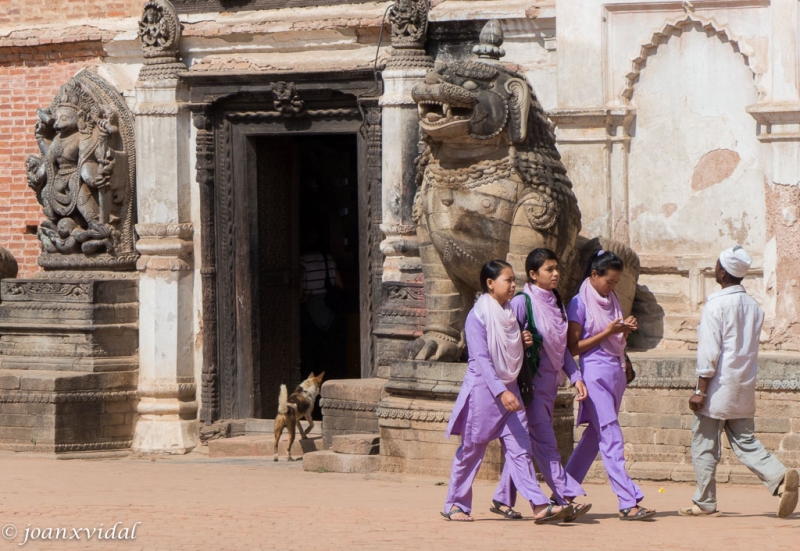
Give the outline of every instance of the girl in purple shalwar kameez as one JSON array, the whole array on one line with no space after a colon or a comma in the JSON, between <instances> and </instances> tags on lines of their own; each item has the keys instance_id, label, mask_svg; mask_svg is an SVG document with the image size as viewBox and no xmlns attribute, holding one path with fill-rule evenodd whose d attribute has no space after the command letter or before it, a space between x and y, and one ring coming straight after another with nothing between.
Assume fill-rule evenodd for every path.
<instances>
[{"instance_id":1,"label":"girl in purple shalwar kameez","mask_svg":"<svg viewBox=\"0 0 800 551\"><path fill-rule=\"evenodd\" d=\"M523 362L523 337L509 303L516 289L513 270L506 262L495 260L487 263L481 271L481 286L484 292L467 318L465 328L469 357L469 366L447 428L447 435L462 435L462 442L455 455L452 465L449 488L442 515L449 521L472 521L472 484L482 462L488 442L496 438L500 439L510 476L518 490L530 503L537 523L561 520L572 513L572 506L561 507L549 502L542 492L536 480L531 461L530 441L526 428L527 423L516 380ZM532 343L531 334L526 334L526 344Z\"/></svg>"},{"instance_id":2,"label":"girl in purple shalwar kameez","mask_svg":"<svg viewBox=\"0 0 800 551\"><path fill-rule=\"evenodd\" d=\"M583 480L599 451L612 488L619 498L620 520L642 520L654 516L656 511L638 506L644 495L625 470L624 446L622 433L618 420L619 408L626 385L625 360L626 336L639 327L633 315L624 319L614 288L620 280L624 266L620 258L612 252L601 251L591 259L590 273L568 307L568 338L570 353L580 355L580 367L588 392L588 398L580 404L577 424L589 423L566 466L566 472L579 482Z\"/></svg>"},{"instance_id":3,"label":"girl in purple shalwar kameez","mask_svg":"<svg viewBox=\"0 0 800 551\"><path fill-rule=\"evenodd\" d=\"M524 287L524 292L530 299L535 325L543 340L538 370L533 379L533 398L526 410L533 457L553 493L552 499L562 506L572 502L575 511L564 522L571 522L591 509L591 504L573 503L574 498L586 494L580 484L566 473L562 465L553 425L553 411L558 388L562 379L567 376L577 389L577 401L585 400L587 393L581 375L571 355L567 353L567 320L566 313L556 289L559 281L558 258L554 252L545 248L536 248L527 256L525 267L529 281ZM510 470L504 467L500 483L495 494L491 511L509 518L522 518L513 508L516 498L516 489L510 476ZM511 306L521 327L529 326L526 296L518 295L511 302Z\"/></svg>"}]
</instances>

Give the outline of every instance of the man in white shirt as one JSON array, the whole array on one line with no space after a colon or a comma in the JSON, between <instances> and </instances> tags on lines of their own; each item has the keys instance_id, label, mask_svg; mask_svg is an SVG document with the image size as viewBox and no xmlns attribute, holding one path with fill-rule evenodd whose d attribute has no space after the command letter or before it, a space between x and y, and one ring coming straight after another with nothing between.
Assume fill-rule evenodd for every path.
<instances>
[{"instance_id":1,"label":"man in white shirt","mask_svg":"<svg viewBox=\"0 0 800 551\"><path fill-rule=\"evenodd\" d=\"M740 461L759 477L773 495L781 496L777 516L783 518L792 514L798 502L798 472L793 469L787 470L777 458L766 450L754 434L755 392L759 338L764 316L763 311L740 284L751 264L751 257L738 245L722 252L715 266L715 280L723 288L708 297L698 329L697 369L698 381L695 393L689 400L689 408L695 412L693 423L692 458L698 487L693 497L694 506L680 509L679 514L683 516L719 516L717 509L715 476L721 453L721 432L725 432L732 448Z\"/></svg>"}]
</instances>

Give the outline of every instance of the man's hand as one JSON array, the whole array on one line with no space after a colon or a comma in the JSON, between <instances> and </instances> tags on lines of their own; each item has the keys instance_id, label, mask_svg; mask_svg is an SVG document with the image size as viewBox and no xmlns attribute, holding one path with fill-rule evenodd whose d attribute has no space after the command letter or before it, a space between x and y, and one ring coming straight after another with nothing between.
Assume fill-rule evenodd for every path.
<instances>
[{"instance_id":1,"label":"man's hand","mask_svg":"<svg viewBox=\"0 0 800 551\"><path fill-rule=\"evenodd\" d=\"M519 402L514 394L511 391L507 390L500 394L501 401L506 410L510 412L516 412L521 410L522 408Z\"/></svg>"},{"instance_id":2,"label":"man's hand","mask_svg":"<svg viewBox=\"0 0 800 551\"><path fill-rule=\"evenodd\" d=\"M689 402L689 408L693 411L697 411L702 409L704 402L705 398L704 396L695 394L690 397Z\"/></svg>"}]
</instances>

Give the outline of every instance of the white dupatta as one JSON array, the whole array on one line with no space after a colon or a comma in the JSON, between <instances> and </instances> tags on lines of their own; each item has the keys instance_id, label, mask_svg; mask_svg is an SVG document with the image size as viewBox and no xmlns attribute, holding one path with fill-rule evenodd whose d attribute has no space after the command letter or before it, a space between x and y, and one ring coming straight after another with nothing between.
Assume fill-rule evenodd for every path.
<instances>
[{"instance_id":1,"label":"white dupatta","mask_svg":"<svg viewBox=\"0 0 800 551\"><path fill-rule=\"evenodd\" d=\"M515 315L508 302L502 306L488 293L483 293L477 301L474 307L474 311L476 316L486 329L488 353L496 373L502 382L507 384L516 380L523 363L524 351L520 329Z\"/></svg>"}]
</instances>

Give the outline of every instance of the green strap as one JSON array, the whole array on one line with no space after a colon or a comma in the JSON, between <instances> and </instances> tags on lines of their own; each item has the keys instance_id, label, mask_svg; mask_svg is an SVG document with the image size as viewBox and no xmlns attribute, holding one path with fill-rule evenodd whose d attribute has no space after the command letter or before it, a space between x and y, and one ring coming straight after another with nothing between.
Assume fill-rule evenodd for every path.
<instances>
[{"instance_id":1,"label":"green strap","mask_svg":"<svg viewBox=\"0 0 800 551\"><path fill-rule=\"evenodd\" d=\"M526 305L527 330L533 335L533 345L525 350L525 361L531 373L531 377L535 377L538 373L540 361L541 348L543 347L543 337L538 331L535 324L535 320L533 314L531 298L527 293L521 291L515 296L523 295L525 299Z\"/></svg>"}]
</instances>

